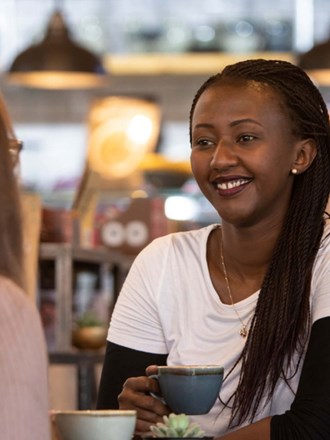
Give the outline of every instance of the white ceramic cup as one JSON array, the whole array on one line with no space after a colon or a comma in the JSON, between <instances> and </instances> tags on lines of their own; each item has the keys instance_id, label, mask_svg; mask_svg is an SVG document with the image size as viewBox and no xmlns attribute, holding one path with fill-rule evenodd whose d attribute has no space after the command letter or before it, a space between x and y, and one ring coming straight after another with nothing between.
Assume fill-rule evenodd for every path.
<instances>
[{"instance_id":1,"label":"white ceramic cup","mask_svg":"<svg viewBox=\"0 0 330 440\"><path fill-rule=\"evenodd\" d=\"M52 411L51 416L56 440L131 440L135 428L136 418L136 411L130 410L74 410L72 411Z\"/></svg>"}]
</instances>

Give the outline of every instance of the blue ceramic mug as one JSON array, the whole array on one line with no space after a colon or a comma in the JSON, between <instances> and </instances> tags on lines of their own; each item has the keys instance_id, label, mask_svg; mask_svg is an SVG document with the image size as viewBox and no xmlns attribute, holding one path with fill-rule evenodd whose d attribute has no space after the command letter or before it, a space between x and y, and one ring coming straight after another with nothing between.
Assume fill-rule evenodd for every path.
<instances>
[{"instance_id":1,"label":"blue ceramic mug","mask_svg":"<svg viewBox=\"0 0 330 440\"><path fill-rule=\"evenodd\" d=\"M187 365L183 366L158 366L158 374L149 376L158 381L160 388L160 394L149 393L154 397L160 400L168 406L173 412L178 414L183 413L190 415L195 415L208 413L213 406L219 394L223 380L224 368L218 365Z\"/></svg>"}]
</instances>

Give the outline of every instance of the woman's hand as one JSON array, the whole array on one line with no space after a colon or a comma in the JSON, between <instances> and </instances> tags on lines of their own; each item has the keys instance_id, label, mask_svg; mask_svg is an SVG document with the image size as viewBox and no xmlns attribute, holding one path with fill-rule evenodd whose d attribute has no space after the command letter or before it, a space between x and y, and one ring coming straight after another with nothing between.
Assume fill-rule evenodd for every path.
<instances>
[{"instance_id":1,"label":"woman's hand","mask_svg":"<svg viewBox=\"0 0 330 440\"><path fill-rule=\"evenodd\" d=\"M148 394L151 392L159 393L159 387L157 381L146 376L148 376L157 373L157 366L154 365L147 367L145 376L135 377L127 379L123 387L122 391L118 397L119 407L121 409L129 409L137 411L137 416L136 433L139 434L145 433L150 431L150 425L157 423L162 421L162 417L170 413L169 408L160 401Z\"/></svg>"}]
</instances>

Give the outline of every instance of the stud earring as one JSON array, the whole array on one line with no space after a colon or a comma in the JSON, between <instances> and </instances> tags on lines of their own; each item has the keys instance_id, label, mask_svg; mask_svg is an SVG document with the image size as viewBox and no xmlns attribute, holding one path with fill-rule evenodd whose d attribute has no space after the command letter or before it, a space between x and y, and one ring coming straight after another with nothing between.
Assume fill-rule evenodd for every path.
<instances>
[{"instance_id":1,"label":"stud earring","mask_svg":"<svg viewBox=\"0 0 330 440\"><path fill-rule=\"evenodd\" d=\"M298 172L299 171L295 168L294 167L291 171L292 174L296 175Z\"/></svg>"}]
</instances>

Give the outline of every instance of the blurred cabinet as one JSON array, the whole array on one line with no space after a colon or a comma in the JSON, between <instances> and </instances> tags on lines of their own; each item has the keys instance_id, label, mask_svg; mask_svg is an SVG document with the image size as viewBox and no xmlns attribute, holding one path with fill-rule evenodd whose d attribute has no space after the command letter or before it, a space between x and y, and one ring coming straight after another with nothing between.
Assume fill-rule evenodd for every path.
<instances>
[{"instance_id":1,"label":"blurred cabinet","mask_svg":"<svg viewBox=\"0 0 330 440\"><path fill-rule=\"evenodd\" d=\"M68 352L72 350L71 339L73 320L73 305L77 272L88 270L94 272L98 280L98 289L102 289L102 284L105 277L110 275L112 281L111 286L113 302L117 299L120 289L134 258L99 247L95 249L77 248L67 243L41 243L39 254L39 303L41 316L44 326L47 342L49 342L49 330L52 334L52 345L48 344L49 351ZM111 311L109 310L109 319Z\"/></svg>"}]
</instances>

